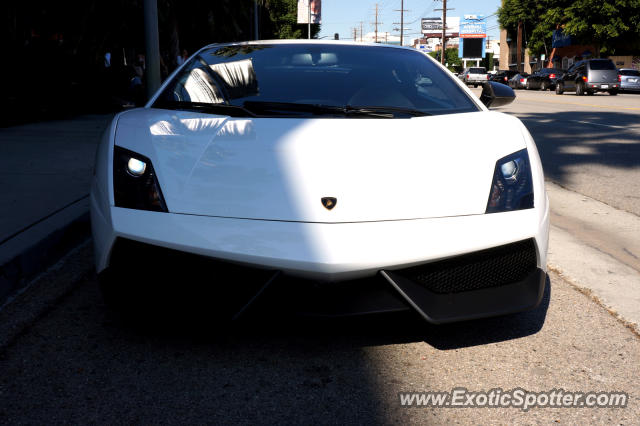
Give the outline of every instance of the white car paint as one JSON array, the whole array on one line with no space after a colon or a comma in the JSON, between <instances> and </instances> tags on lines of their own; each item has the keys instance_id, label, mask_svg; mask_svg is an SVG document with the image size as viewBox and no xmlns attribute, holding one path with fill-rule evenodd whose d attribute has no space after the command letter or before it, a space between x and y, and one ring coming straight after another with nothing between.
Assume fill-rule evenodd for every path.
<instances>
[{"instance_id":1,"label":"white car paint","mask_svg":"<svg viewBox=\"0 0 640 426\"><path fill-rule=\"evenodd\" d=\"M97 177L92 186L92 208L98 272L107 267L110 247L118 236L205 255L284 269L300 275L325 274L329 277L367 275L384 266L413 264L442 258L533 237L539 244L539 267L545 271L548 224L548 208L541 165L535 144L527 130L517 119L500 113L488 112L393 120L291 119L301 127L354 125L353 133L345 134L339 142L323 140L312 133L298 145L283 126L283 139L277 139L274 123L283 119L234 119L208 116L194 117L193 113L147 109L120 113L101 143L97 160ZM155 166L170 213L139 211L115 207L113 196L111 160L113 153L113 138L117 132L120 146L147 155ZM495 164L498 159L526 147L530 154L535 195L535 209L495 214L484 214ZM421 136L429 134L429 140L408 140L399 153L383 147L390 136L383 132L379 140L371 130L375 121L388 126L397 123ZM448 132L435 130L462 118L468 123L479 126L479 134L487 134L499 123L509 133L485 143L468 137L455 138ZM263 126L280 144L294 144L293 153L279 153L267 166L254 131ZM213 174L197 177L198 167L231 168L240 180L225 184ZM321 206L320 197L334 194L339 201L331 212ZM174 123L183 113L192 116L178 129L169 125L168 118ZM269 170L285 173L272 185L268 184ZM334 160L322 153L322 147L349 160ZM258 190L252 192L251 181L242 180L242 173L249 174ZM358 130L369 135L370 141L358 141ZM242 198L230 207L226 206L239 191ZM230 135L239 148L232 150L226 138ZM289 194L282 196L288 180L293 180ZM252 159L248 147L257 147L256 155ZM273 150L274 143L267 140L263 143ZM309 154L304 152L305 143L312 147ZM256 206L246 200L250 195ZM420 130L420 124L432 131ZM335 174L340 179L326 179ZM349 197L360 200L356 204Z\"/></svg>"},{"instance_id":2,"label":"white car paint","mask_svg":"<svg viewBox=\"0 0 640 426\"><path fill-rule=\"evenodd\" d=\"M277 269L291 275L332 281L370 276L383 269L390 271L529 239L535 240L538 269L546 271L549 222L549 210L540 158L531 135L517 118L488 110L460 80L451 77L478 105L479 112L398 119L292 118L243 118L150 108L155 96L146 107L117 114L99 145L91 194L91 213L97 272L109 267L111 250L118 237L248 265ZM115 207L113 184L113 154L115 144L148 157L154 167L169 213ZM485 214L497 159L527 148L534 188L534 208L510 212ZM330 211L321 206L320 197L337 197L337 206Z\"/></svg>"},{"instance_id":3,"label":"white car paint","mask_svg":"<svg viewBox=\"0 0 640 426\"><path fill-rule=\"evenodd\" d=\"M526 147L517 119L498 113L472 113L390 120L347 120L340 118L301 119L295 118L234 118L168 110L140 109L121 114L118 123L119 145L132 151L145 154L162 173L158 175L169 212L235 218L336 223L442 217L484 213L497 159ZM476 134L491 134L497 127L503 130L482 143L467 132L452 132L461 120ZM321 208L320 199L326 196L336 197L339 204L331 211Z\"/></svg>"}]
</instances>

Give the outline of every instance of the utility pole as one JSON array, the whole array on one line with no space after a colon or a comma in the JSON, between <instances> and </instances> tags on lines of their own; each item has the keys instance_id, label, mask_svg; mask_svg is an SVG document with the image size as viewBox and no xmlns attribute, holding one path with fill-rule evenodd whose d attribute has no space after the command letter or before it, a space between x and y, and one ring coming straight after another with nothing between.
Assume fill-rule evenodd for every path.
<instances>
[{"instance_id":1,"label":"utility pole","mask_svg":"<svg viewBox=\"0 0 640 426\"><path fill-rule=\"evenodd\" d=\"M363 21L360 21L360 42L363 42Z\"/></svg>"},{"instance_id":2,"label":"utility pole","mask_svg":"<svg viewBox=\"0 0 640 426\"><path fill-rule=\"evenodd\" d=\"M143 6L144 14L145 50L145 68L147 88L147 99L150 99L159 88L161 83L160 72L159 34L158 31L158 21L157 0L144 0Z\"/></svg>"},{"instance_id":3,"label":"utility pole","mask_svg":"<svg viewBox=\"0 0 640 426\"><path fill-rule=\"evenodd\" d=\"M355 27L353 27L353 39L355 43L357 40L357 28Z\"/></svg>"},{"instance_id":4,"label":"utility pole","mask_svg":"<svg viewBox=\"0 0 640 426\"><path fill-rule=\"evenodd\" d=\"M446 55L446 32L447 26L446 15L447 11L446 0L443 0L443 21L442 38L441 65L445 65Z\"/></svg>"},{"instance_id":5,"label":"utility pole","mask_svg":"<svg viewBox=\"0 0 640 426\"><path fill-rule=\"evenodd\" d=\"M404 0L401 0L401 9L399 10L393 10L395 11L399 11L400 13L400 23L394 22L394 25L400 24L400 45L403 46L404 32L404 12L408 12L409 11L404 9Z\"/></svg>"},{"instance_id":6,"label":"utility pole","mask_svg":"<svg viewBox=\"0 0 640 426\"><path fill-rule=\"evenodd\" d=\"M258 0L254 0L254 36L255 40L259 40L259 18L258 20L259 14L259 9Z\"/></svg>"},{"instance_id":7,"label":"utility pole","mask_svg":"<svg viewBox=\"0 0 640 426\"><path fill-rule=\"evenodd\" d=\"M307 0L308 6L308 39L311 39L311 0Z\"/></svg>"},{"instance_id":8,"label":"utility pole","mask_svg":"<svg viewBox=\"0 0 640 426\"><path fill-rule=\"evenodd\" d=\"M446 19L448 10L455 10L452 8L447 9L447 0L443 0L443 9L434 9L434 11L442 10L442 19L443 23L442 34L441 60L441 64L445 66L446 60L445 62L446 57L445 52L446 54L446 37L447 23Z\"/></svg>"},{"instance_id":9,"label":"utility pole","mask_svg":"<svg viewBox=\"0 0 640 426\"><path fill-rule=\"evenodd\" d=\"M375 43L378 43L378 24L379 26L378 19L378 3L376 3L375 8L375 24L374 22L375 28Z\"/></svg>"}]
</instances>

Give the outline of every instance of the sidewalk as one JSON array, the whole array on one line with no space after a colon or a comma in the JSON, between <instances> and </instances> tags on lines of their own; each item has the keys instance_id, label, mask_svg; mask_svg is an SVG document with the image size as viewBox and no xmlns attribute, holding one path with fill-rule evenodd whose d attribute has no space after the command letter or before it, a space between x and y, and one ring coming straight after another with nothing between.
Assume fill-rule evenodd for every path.
<instances>
[{"instance_id":1,"label":"sidewalk","mask_svg":"<svg viewBox=\"0 0 640 426\"><path fill-rule=\"evenodd\" d=\"M113 115L91 115L69 120L43 122L0 129L0 304L24 282L53 262L78 240L88 236L88 194L96 147L102 133Z\"/></svg>"},{"instance_id":2,"label":"sidewalk","mask_svg":"<svg viewBox=\"0 0 640 426\"><path fill-rule=\"evenodd\" d=\"M550 201L551 224L548 263L549 268L557 272L566 280L603 305L613 314L626 323L640 334L640 239L640 218L634 214L620 210L581 194L569 190L547 181L546 186Z\"/></svg>"}]
</instances>

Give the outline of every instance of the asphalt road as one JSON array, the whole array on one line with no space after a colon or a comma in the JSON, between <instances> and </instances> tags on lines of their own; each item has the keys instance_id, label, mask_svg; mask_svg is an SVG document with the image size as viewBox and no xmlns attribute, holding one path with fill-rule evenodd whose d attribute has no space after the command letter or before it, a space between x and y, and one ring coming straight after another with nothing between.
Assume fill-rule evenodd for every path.
<instances>
[{"instance_id":1,"label":"asphalt road","mask_svg":"<svg viewBox=\"0 0 640 426\"><path fill-rule=\"evenodd\" d=\"M640 94L620 94L615 97L603 92L590 96L577 96L573 93L558 95L552 92L518 90L516 100L511 104L498 110L515 115L523 121L534 137L540 153L546 178L568 189L588 196L617 208L640 215L640 138Z\"/></svg>"},{"instance_id":2,"label":"asphalt road","mask_svg":"<svg viewBox=\"0 0 640 426\"><path fill-rule=\"evenodd\" d=\"M311 320L288 313L251 317L235 328L221 328L205 320L187 304L158 312L145 311L139 318L117 316L104 307L91 268L91 249L87 243L55 271L47 274L0 313L0 423L56 424L61 423L207 423L296 424L361 423L483 424L582 423L633 424L640 416L640 339L605 310L556 275L551 274L547 293L539 309L518 315L438 327L426 325L413 315L390 315L345 320ZM561 388L567 391L624 391L631 399L627 408L535 408L525 412L517 408L402 408L397 392L434 390L449 391L460 386L475 391L521 388L538 392ZM38 314L32 318L24 317L27 309Z\"/></svg>"}]
</instances>

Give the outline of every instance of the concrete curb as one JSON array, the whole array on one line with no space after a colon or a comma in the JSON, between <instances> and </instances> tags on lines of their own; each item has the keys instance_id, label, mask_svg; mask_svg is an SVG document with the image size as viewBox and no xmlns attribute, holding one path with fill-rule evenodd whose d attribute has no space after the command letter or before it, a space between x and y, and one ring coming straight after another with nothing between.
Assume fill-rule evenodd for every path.
<instances>
[{"instance_id":1,"label":"concrete curb","mask_svg":"<svg viewBox=\"0 0 640 426\"><path fill-rule=\"evenodd\" d=\"M4 305L7 300L21 290L31 281L48 268L55 264L71 250L90 238L90 223L88 209L88 198L84 197L14 236L0 246L0 306Z\"/></svg>"}]
</instances>

